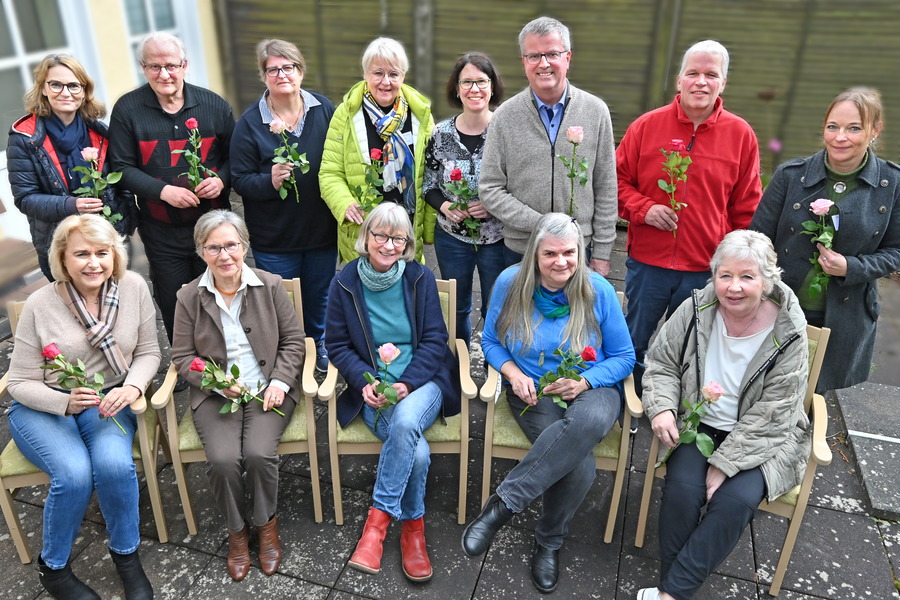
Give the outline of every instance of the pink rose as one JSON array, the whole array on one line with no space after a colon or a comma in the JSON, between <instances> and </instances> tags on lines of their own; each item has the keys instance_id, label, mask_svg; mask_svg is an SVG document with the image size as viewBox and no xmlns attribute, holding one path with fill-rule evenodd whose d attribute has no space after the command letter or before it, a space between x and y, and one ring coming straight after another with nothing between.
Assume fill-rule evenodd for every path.
<instances>
[{"instance_id":1,"label":"pink rose","mask_svg":"<svg viewBox=\"0 0 900 600\"><path fill-rule=\"evenodd\" d=\"M671 139L671 149L674 151L686 151L686 146L682 139L676 139Z\"/></svg>"},{"instance_id":2,"label":"pink rose","mask_svg":"<svg viewBox=\"0 0 900 600\"><path fill-rule=\"evenodd\" d=\"M781 153L783 147L781 142L777 138L773 138L769 140L767 146L768 150L775 154Z\"/></svg>"},{"instance_id":3,"label":"pink rose","mask_svg":"<svg viewBox=\"0 0 900 600\"><path fill-rule=\"evenodd\" d=\"M370 149L370 156L371 160L378 161L382 160L383 153L381 149L373 148L374 149Z\"/></svg>"},{"instance_id":4,"label":"pink rose","mask_svg":"<svg viewBox=\"0 0 900 600\"><path fill-rule=\"evenodd\" d=\"M584 134L583 127L579 126L571 126L567 128L566 136L569 142L575 144L579 144L583 142Z\"/></svg>"},{"instance_id":5,"label":"pink rose","mask_svg":"<svg viewBox=\"0 0 900 600\"><path fill-rule=\"evenodd\" d=\"M386 366L390 365L400 354L401 350L391 343L386 343L378 348L379 357Z\"/></svg>"},{"instance_id":6,"label":"pink rose","mask_svg":"<svg viewBox=\"0 0 900 600\"><path fill-rule=\"evenodd\" d=\"M586 362L596 361L597 357L596 350L591 346L586 346L581 354L581 358Z\"/></svg>"},{"instance_id":7,"label":"pink rose","mask_svg":"<svg viewBox=\"0 0 900 600\"><path fill-rule=\"evenodd\" d=\"M185 121L185 126L189 129L191 130L198 129L199 125L198 120L195 118L191 117Z\"/></svg>"},{"instance_id":8,"label":"pink rose","mask_svg":"<svg viewBox=\"0 0 900 600\"><path fill-rule=\"evenodd\" d=\"M274 118L270 121L269 128L271 132L277 135L281 135L287 128L286 124L282 120L277 118Z\"/></svg>"},{"instance_id":9,"label":"pink rose","mask_svg":"<svg viewBox=\"0 0 900 600\"><path fill-rule=\"evenodd\" d=\"M811 203L811 209L814 214L818 216L824 216L829 213L831 208L834 204L832 201L824 198L821 198Z\"/></svg>"},{"instance_id":10,"label":"pink rose","mask_svg":"<svg viewBox=\"0 0 900 600\"><path fill-rule=\"evenodd\" d=\"M81 151L81 155L84 161L88 162L97 161L99 158L99 150L94 147L86 147Z\"/></svg>"},{"instance_id":11,"label":"pink rose","mask_svg":"<svg viewBox=\"0 0 900 600\"><path fill-rule=\"evenodd\" d=\"M41 353L41 355L45 358L52 360L61 355L62 354L55 343L51 343L44 347Z\"/></svg>"},{"instance_id":12,"label":"pink rose","mask_svg":"<svg viewBox=\"0 0 900 600\"><path fill-rule=\"evenodd\" d=\"M724 390L720 384L716 382L710 382L702 388L701 392L703 397L710 402L716 402L725 393Z\"/></svg>"},{"instance_id":13,"label":"pink rose","mask_svg":"<svg viewBox=\"0 0 900 600\"><path fill-rule=\"evenodd\" d=\"M451 172L449 176L450 180L453 181L458 181L462 180L463 177L461 169L457 168L454 168Z\"/></svg>"},{"instance_id":14,"label":"pink rose","mask_svg":"<svg viewBox=\"0 0 900 600\"><path fill-rule=\"evenodd\" d=\"M206 368L206 362L199 357L195 357L190 366L191 371L203 372Z\"/></svg>"}]
</instances>

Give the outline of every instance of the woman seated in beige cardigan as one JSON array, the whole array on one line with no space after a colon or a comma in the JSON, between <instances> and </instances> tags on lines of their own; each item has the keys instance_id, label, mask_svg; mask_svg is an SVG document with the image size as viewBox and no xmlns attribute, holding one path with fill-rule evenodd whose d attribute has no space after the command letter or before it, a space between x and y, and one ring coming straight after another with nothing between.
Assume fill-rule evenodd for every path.
<instances>
[{"instance_id":1,"label":"woman seated in beige cardigan","mask_svg":"<svg viewBox=\"0 0 900 600\"><path fill-rule=\"evenodd\" d=\"M245 491L250 490L253 502L251 519L258 530L260 567L267 576L277 572L282 556L276 517L279 460L275 451L299 398L296 381L304 358L304 335L291 301L278 276L246 266L243 260L249 246L249 235L242 219L233 212L219 209L204 214L195 225L194 238L197 252L209 267L199 278L187 284L177 293L172 356L180 375L191 384L190 408L208 460L207 472L217 505L225 517L229 540L227 564L229 575L238 582L248 575L250 564L248 546L249 530L245 520ZM202 389L203 373L197 370L196 358L219 366L230 375L235 365L240 370L233 385L222 390ZM251 392L257 398L241 402ZM221 412L226 402L232 410Z\"/></svg>"},{"instance_id":2,"label":"woman seated in beige cardigan","mask_svg":"<svg viewBox=\"0 0 900 600\"><path fill-rule=\"evenodd\" d=\"M41 584L53 598L99 599L98 595L70 571L70 553L95 488L109 535L109 550L129 599L152 599L153 589L142 568L138 554L139 538L138 484L131 452L137 417L125 409L142 395L159 366L160 357L154 305L146 282L138 275L126 270L127 256L122 240L110 224L99 216L87 214L67 217L55 229L49 252L49 264L56 282L40 289L28 298L18 324L9 373L9 393L14 399L8 415L11 434L22 454L50 476L51 484L44 508L43 547L38 561ZM83 361L88 382L64 377L60 370ZM89 387L102 372L101 391Z\"/></svg>"}]
</instances>

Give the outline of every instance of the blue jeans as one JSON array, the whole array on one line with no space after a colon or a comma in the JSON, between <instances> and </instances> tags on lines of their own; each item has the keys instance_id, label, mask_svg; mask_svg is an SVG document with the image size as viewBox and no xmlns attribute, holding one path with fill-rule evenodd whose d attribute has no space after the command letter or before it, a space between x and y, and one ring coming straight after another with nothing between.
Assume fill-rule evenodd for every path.
<instances>
[{"instance_id":1,"label":"blue jeans","mask_svg":"<svg viewBox=\"0 0 900 600\"><path fill-rule=\"evenodd\" d=\"M505 247L503 241L484 245L479 244L476 251L474 245L461 241L437 227L435 231L434 245L442 279L457 279L457 316L455 336L469 344L471 336L470 314L472 307L472 295L474 271L477 264L480 282L482 303L481 308L482 317L486 316L491 290L498 276L507 265L504 252Z\"/></svg>"},{"instance_id":2,"label":"blue jeans","mask_svg":"<svg viewBox=\"0 0 900 600\"><path fill-rule=\"evenodd\" d=\"M626 261L626 295L628 299L626 322L634 347L636 358L634 377L637 394L641 395L646 352L650 341L663 315L667 320L682 302L689 298L692 290L704 288L712 275L709 271L697 272L686 272L663 268L645 264L628 257Z\"/></svg>"},{"instance_id":3,"label":"blue jeans","mask_svg":"<svg viewBox=\"0 0 900 600\"><path fill-rule=\"evenodd\" d=\"M542 547L559 550L568 532L569 522L584 499L596 476L596 466L592 450L608 433L620 413L622 398L617 388L604 387L588 390L580 394L564 409L547 397L541 397L536 405L520 415L526 404L508 390L507 400L517 422L533 445L526 456L513 468L497 489L497 494L514 513L522 512L533 500L542 495L543 512L535 532L536 539Z\"/></svg>"},{"instance_id":4,"label":"blue jeans","mask_svg":"<svg viewBox=\"0 0 900 600\"><path fill-rule=\"evenodd\" d=\"M96 489L100 506L109 534L109 548L119 554L130 554L139 547L138 481L132 455L132 445L136 427L136 416L129 410L120 411L115 417L126 431L126 435L110 420L100 419L97 407L90 408L77 415L67 417L35 410L13 401L8 417L11 434L22 454L36 466L50 475L51 481L43 516L43 545L41 556L50 569L62 569L67 563L94 489Z\"/></svg>"},{"instance_id":5,"label":"blue jeans","mask_svg":"<svg viewBox=\"0 0 900 600\"><path fill-rule=\"evenodd\" d=\"M281 276L284 280L299 277L301 282L304 333L317 342L324 337L326 311L329 285L336 272L337 256L337 246L333 247L288 253L268 253L253 249L253 254L257 268Z\"/></svg>"},{"instance_id":6,"label":"blue jeans","mask_svg":"<svg viewBox=\"0 0 900 600\"><path fill-rule=\"evenodd\" d=\"M680 600L690 599L717 566L727 557L737 544L746 526L751 522L766 491L765 482L759 467L739 472L732 477L727 478L707 504L705 479L710 464L694 443L679 445L667 462L667 472L659 516L660 572L660 589ZM711 436L717 448L729 433L701 424L699 430ZM702 514L704 504L707 512Z\"/></svg>"},{"instance_id":7,"label":"blue jeans","mask_svg":"<svg viewBox=\"0 0 900 600\"><path fill-rule=\"evenodd\" d=\"M421 519L425 511L424 499L428 469L430 465L430 448L422 433L434 423L440 413L442 405L442 394L437 384L430 382L411 393L400 402L384 410L379 417L377 431L375 425L376 410L365 403L362 412L363 420L376 436L384 442L380 456L373 494L373 506L399 520Z\"/></svg>"}]
</instances>

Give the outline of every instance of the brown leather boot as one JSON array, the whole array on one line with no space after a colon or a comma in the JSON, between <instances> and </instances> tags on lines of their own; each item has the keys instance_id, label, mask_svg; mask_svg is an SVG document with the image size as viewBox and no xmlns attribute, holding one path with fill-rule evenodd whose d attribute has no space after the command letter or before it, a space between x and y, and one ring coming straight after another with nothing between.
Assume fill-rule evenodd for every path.
<instances>
[{"instance_id":1,"label":"brown leather boot","mask_svg":"<svg viewBox=\"0 0 900 600\"><path fill-rule=\"evenodd\" d=\"M428 556L424 534L424 518L402 521L402 528L400 542L403 572L410 581L420 582L428 581L432 576L432 567Z\"/></svg>"},{"instance_id":2,"label":"brown leather boot","mask_svg":"<svg viewBox=\"0 0 900 600\"><path fill-rule=\"evenodd\" d=\"M349 565L358 570L376 575L380 570L380 565L383 552L383 541L392 517L387 513L370 506L367 520L362 534L355 551L351 557Z\"/></svg>"},{"instance_id":3,"label":"brown leather boot","mask_svg":"<svg viewBox=\"0 0 900 600\"><path fill-rule=\"evenodd\" d=\"M241 581L246 577L249 571L250 565L250 559L248 546L249 540L249 529L246 524L240 532L235 533L228 531L229 543L229 549L227 559L227 566L229 574L234 581Z\"/></svg>"},{"instance_id":4,"label":"brown leather boot","mask_svg":"<svg viewBox=\"0 0 900 600\"><path fill-rule=\"evenodd\" d=\"M266 524L258 528L259 546L259 558L261 569L265 575L272 575L277 571L280 565L282 557L282 550L279 538L277 524L277 516L273 516L273 518Z\"/></svg>"}]
</instances>

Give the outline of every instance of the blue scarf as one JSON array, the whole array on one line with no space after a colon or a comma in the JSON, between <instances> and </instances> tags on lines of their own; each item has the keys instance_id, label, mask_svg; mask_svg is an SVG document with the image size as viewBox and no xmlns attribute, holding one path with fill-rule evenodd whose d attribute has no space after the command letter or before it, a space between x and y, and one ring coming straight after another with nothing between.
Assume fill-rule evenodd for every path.
<instances>
[{"instance_id":1,"label":"blue scarf","mask_svg":"<svg viewBox=\"0 0 900 600\"><path fill-rule=\"evenodd\" d=\"M88 163L81 157L81 151L86 147L90 147L90 139L87 127L79 112L67 127L56 114L52 114L44 119L48 137L57 153L62 168L68 182L70 193L81 186L80 181L81 175L72 169L77 166L89 167Z\"/></svg>"},{"instance_id":2,"label":"blue scarf","mask_svg":"<svg viewBox=\"0 0 900 600\"><path fill-rule=\"evenodd\" d=\"M550 318L558 318L570 315L570 305L563 289L556 292L552 292L539 285L533 294L533 299L536 307L543 316Z\"/></svg>"},{"instance_id":3,"label":"blue scarf","mask_svg":"<svg viewBox=\"0 0 900 600\"><path fill-rule=\"evenodd\" d=\"M357 270L364 286L373 292L381 292L393 286L402 276L405 270L406 261L400 258L387 272L383 273L376 271L365 257L360 257L357 263Z\"/></svg>"}]
</instances>

